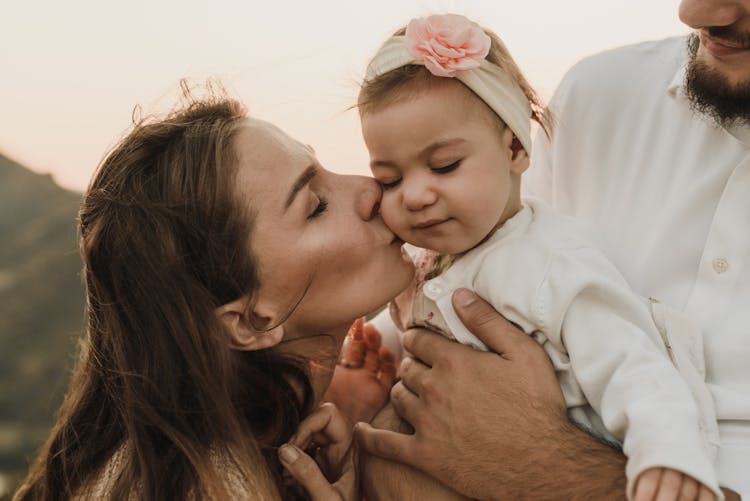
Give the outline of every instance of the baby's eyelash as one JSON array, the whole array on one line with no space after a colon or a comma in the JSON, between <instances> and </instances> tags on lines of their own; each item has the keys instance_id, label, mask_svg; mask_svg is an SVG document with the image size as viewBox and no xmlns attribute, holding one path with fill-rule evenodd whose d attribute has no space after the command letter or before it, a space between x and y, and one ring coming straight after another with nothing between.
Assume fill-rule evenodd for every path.
<instances>
[{"instance_id":1,"label":"baby's eyelash","mask_svg":"<svg viewBox=\"0 0 750 501\"><path fill-rule=\"evenodd\" d=\"M319 197L319 201L313 212L309 215L307 219L313 219L319 216L327 210L328 204L328 200L322 197Z\"/></svg>"},{"instance_id":2,"label":"baby's eyelash","mask_svg":"<svg viewBox=\"0 0 750 501\"><path fill-rule=\"evenodd\" d=\"M385 182L379 181L379 183L384 191L391 189L395 187L400 183L401 179L397 179L397 180L389 182Z\"/></svg>"},{"instance_id":3,"label":"baby's eyelash","mask_svg":"<svg viewBox=\"0 0 750 501\"><path fill-rule=\"evenodd\" d=\"M453 171L459 167L461 161L457 161L449 165L443 167L431 168L431 169L434 173L441 174L445 174Z\"/></svg>"}]
</instances>

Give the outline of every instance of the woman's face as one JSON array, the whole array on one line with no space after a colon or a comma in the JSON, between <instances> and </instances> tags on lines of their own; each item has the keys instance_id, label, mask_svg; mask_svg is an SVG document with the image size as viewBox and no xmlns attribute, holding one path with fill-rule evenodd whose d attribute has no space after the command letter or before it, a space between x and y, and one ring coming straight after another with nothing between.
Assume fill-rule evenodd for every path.
<instances>
[{"instance_id":1,"label":"woman's face","mask_svg":"<svg viewBox=\"0 0 750 501\"><path fill-rule=\"evenodd\" d=\"M407 286L413 274L413 265L401 254L401 243L385 225L378 211L381 192L376 182L367 177L338 175L323 169L309 148L291 138L270 123L248 118L236 137L235 147L238 157L237 189L252 214L252 223L250 248L259 269L260 286L253 302L257 314L268 317L270 323L284 322L284 341L320 334L332 334L341 338L354 319L384 304Z\"/></svg>"}]
</instances>

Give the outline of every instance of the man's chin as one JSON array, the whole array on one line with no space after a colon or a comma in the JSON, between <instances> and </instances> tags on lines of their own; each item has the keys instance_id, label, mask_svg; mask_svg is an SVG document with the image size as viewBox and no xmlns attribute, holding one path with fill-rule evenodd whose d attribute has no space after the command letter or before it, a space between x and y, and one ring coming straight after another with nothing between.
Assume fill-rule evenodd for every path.
<instances>
[{"instance_id":1,"label":"man's chin","mask_svg":"<svg viewBox=\"0 0 750 501\"><path fill-rule=\"evenodd\" d=\"M706 62L699 50L700 41L697 34L693 34L689 39L688 46L690 57L686 75L686 92L693 109L710 117L719 124L726 126L738 124L750 125L750 75L745 81L733 82L725 73Z\"/></svg>"}]
</instances>

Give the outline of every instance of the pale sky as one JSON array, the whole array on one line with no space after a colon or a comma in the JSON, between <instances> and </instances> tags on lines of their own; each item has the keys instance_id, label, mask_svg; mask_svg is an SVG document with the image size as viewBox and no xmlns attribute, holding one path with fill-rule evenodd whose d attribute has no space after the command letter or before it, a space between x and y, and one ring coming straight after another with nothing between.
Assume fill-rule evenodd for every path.
<instances>
[{"instance_id":1,"label":"pale sky","mask_svg":"<svg viewBox=\"0 0 750 501\"><path fill-rule=\"evenodd\" d=\"M498 33L541 96L548 100L565 71L581 57L620 45L688 33L677 17L678 0L438 0L308 1L274 0L130 0L125 2L106 0L9 1L3 6L0 36L0 151L39 172L50 172L61 185L82 191L106 150L129 128L133 107L139 103L146 111L163 110L175 101L179 78L187 77L198 82L217 76L234 95L244 100L252 115L274 122L297 139L314 146L324 166L337 172L367 174L367 158L355 110L346 111L356 100L357 86L368 60L388 35L415 17L448 11L463 14Z\"/></svg>"}]
</instances>

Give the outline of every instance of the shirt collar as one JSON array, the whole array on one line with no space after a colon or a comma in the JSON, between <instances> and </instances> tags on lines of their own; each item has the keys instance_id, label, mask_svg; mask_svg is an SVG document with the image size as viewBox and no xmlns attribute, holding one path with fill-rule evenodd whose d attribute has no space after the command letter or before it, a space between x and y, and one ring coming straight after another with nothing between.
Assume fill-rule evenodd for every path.
<instances>
[{"instance_id":1,"label":"shirt collar","mask_svg":"<svg viewBox=\"0 0 750 501\"><path fill-rule=\"evenodd\" d=\"M685 89L686 71L686 67L687 63L683 63L678 69L672 79L667 89L670 96L675 97L679 96L682 97L686 97Z\"/></svg>"}]
</instances>

